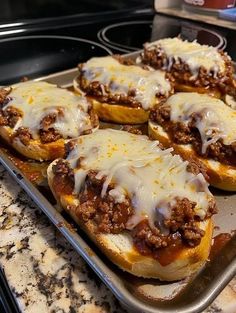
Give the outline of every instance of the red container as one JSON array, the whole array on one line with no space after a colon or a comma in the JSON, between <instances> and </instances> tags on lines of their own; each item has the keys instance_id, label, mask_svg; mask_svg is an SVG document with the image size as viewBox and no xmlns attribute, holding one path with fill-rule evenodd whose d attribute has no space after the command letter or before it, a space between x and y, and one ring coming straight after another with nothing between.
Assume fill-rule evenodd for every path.
<instances>
[{"instance_id":1,"label":"red container","mask_svg":"<svg viewBox=\"0 0 236 313\"><path fill-rule=\"evenodd\" d=\"M184 0L185 3L189 5L191 5L195 7L200 7L208 9L225 9L229 8L234 7L235 3L235 0Z\"/></svg>"}]
</instances>

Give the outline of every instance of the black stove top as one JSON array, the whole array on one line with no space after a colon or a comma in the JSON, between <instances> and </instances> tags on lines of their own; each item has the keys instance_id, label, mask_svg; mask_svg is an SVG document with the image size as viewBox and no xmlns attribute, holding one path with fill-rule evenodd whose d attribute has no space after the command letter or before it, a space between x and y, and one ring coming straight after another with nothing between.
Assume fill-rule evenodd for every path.
<instances>
[{"instance_id":1,"label":"black stove top","mask_svg":"<svg viewBox=\"0 0 236 313\"><path fill-rule=\"evenodd\" d=\"M0 0L0 23L24 22L31 23L29 22L41 21L42 19L49 18L61 18L71 16L84 16L90 14L96 13L117 12L126 12L152 5L152 0L112 0L108 1L96 0L19 0Z\"/></svg>"},{"instance_id":2,"label":"black stove top","mask_svg":"<svg viewBox=\"0 0 236 313\"><path fill-rule=\"evenodd\" d=\"M131 10L131 2L119 1L120 9L114 10L117 2L108 2L113 11L102 11L102 1L97 7L97 13L92 13L88 6L86 6L89 13L77 14L54 18L29 20L13 23L0 24L0 84L17 81L23 76L34 77L69 68L74 67L80 62L84 62L90 57L98 55L105 55L109 53L117 53L121 54L141 49L144 42L153 41L161 38L168 37L180 36L185 39L192 40L196 40L203 44L210 44L222 49L226 47L226 51L236 60L236 51L234 43L236 38L236 32L221 28L206 26L200 23L196 23L155 13L151 7L140 6ZM95 0L91 0L82 2L74 13L78 13L84 4L88 4L95 3ZM94 42L92 43L78 43L80 38ZM49 38L44 40L37 36L51 36L51 41ZM68 0L68 10L74 2L72 0ZM23 36L28 38L16 39ZM64 13L71 13L72 11L65 11ZM64 1L61 0L58 7Z\"/></svg>"},{"instance_id":3,"label":"black stove top","mask_svg":"<svg viewBox=\"0 0 236 313\"><path fill-rule=\"evenodd\" d=\"M112 54L111 50L104 46L92 41L84 39L66 36L44 35L37 36L27 36L1 40L0 44L1 50L1 54L5 55L4 60L0 64L0 85L6 85L12 83L18 82L25 77L32 78L42 76L75 67L79 63L94 56L103 56L108 54Z\"/></svg>"}]
</instances>

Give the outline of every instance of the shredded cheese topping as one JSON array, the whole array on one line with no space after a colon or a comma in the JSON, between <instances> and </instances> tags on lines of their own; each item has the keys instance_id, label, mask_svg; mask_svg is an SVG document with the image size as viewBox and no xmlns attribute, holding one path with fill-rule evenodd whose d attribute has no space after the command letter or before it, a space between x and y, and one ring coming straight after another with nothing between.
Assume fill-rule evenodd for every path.
<instances>
[{"instance_id":1,"label":"shredded cheese topping","mask_svg":"<svg viewBox=\"0 0 236 313\"><path fill-rule=\"evenodd\" d=\"M163 39L147 44L146 47L148 50L157 48L155 47L160 47L162 51L166 54L167 58L164 68L170 70L175 60L175 63L179 63L179 59L188 65L190 70L195 78L198 74L200 67L204 67L208 73L213 71L213 77L217 77L217 74L225 72L225 62L221 55L216 48L209 46L205 45L201 45L195 41L193 42L184 41L179 38L175 37L176 38L169 38Z\"/></svg>"},{"instance_id":2,"label":"shredded cheese topping","mask_svg":"<svg viewBox=\"0 0 236 313\"><path fill-rule=\"evenodd\" d=\"M122 203L127 195L130 199L135 212L128 222L128 228L132 229L143 219L148 218L150 226L153 226L164 218L170 217L171 213L169 204L174 205L177 197L183 198L185 197L192 201L196 202L195 212L202 220L205 216L208 208L209 200L212 196L208 189L208 185L202 174L195 175L187 171L187 161L183 161L180 156L171 154L172 149L162 150L158 147L158 142L149 140L146 136L135 135L127 132L109 129L95 131L97 132L79 138L75 147L68 156L67 161L74 170L75 182L74 193L75 195L79 193L83 185L89 170L94 170L98 172L96 177L99 179L105 177L101 193L102 198L107 192L118 203ZM114 183L114 188L109 191L108 187L110 183ZM80 168L77 167L79 157L80 159Z\"/></svg>"},{"instance_id":3,"label":"shredded cheese topping","mask_svg":"<svg viewBox=\"0 0 236 313\"><path fill-rule=\"evenodd\" d=\"M197 116L196 128L198 129L201 136L202 144L202 153L205 153L208 146L212 143L214 143L221 138L225 145L229 145L236 141L236 110L230 107L220 100L204 94L192 93L186 93L178 93L170 97L165 103L171 107L171 120L175 122L180 122L184 124L188 123L193 113Z\"/></svg>"},{"instance_id":4,"label":"shredded cheese topping","mask_svg":"<svg viewBox=\"0 0 236 313\"><path fill-rule=\"evenodd\" d=\"M44 82L38 82L30 81L13 85L12 90L9 95L10 100L3 110L10 106L17 108L23 113L23 117L19 119L14 128L14 131L20 127L28 127L34 139L39 138L38 133L42 119L50 114L56 113L58 115L55 122L49 126L52 127L56 130L65 138L71 137L73 138L79 136L84 131L92 128L90 118L88 112L88 103L86 98L75 94L65 89L59 88L55 85ZM58 110L61 112L58 114Z\"/></svg>"},{"instance_id":5,"label":"shredded cheese topping","mask_svg":"<svg viewBox=\"0 0 236 313\"><path fill-rule=\"evenodd\" d=\"M134 99L140 103L143 109L147 110L155 104L157 103L158 95L168 96L171 90L171 84L165 77L165 72L161 71L153 71L145 70L138 66L134 65L122 65L117 60L110 56L105 57L99 57L90 59L90 60L82 65L82 75L89 83L97 81L104 86L105 84L109 89L111 94L114 95L127 94L129 90L135 90ZM106 94L104 89L103 93Z\"/></svg>"}]
</instances>

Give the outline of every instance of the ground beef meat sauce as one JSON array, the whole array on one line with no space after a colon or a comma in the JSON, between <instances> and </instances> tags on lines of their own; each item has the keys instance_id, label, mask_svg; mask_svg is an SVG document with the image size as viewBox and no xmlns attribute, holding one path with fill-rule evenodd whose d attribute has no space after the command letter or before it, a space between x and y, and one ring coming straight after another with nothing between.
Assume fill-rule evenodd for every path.
<instances>
[{"instance_id":1,"label":"ground beef meat sauce","mask_svg":"<svg viewBox=\"0 0 236 313\"><path fill-rule=\"evenodd\" d=\"M5 110L4 107L5 106L6 106L11 99L11 97L9 96L12 90L12 88L0 88L0 108L1 106L0 113L0 126L8 126L12 128L16 125L17 121L22 117L22 112L18 109L12 106L8 106Z\"/></svg>"},{"instance_id":2,"label":"ground beef meat sauce","mask_svg":"<svg viewBox=\"0 0 236 313\"><path fill-rule=\"evenodd\" d=\"M94 110L93 111L92 104L88 111L88 115L89 113L92 128L95 128L99 126L99 120L97 115ZM91 129L90 131L92 131Z\"/></svg>"},{"instance_id":3,"label":"ground beef meat sauce","mask_svg":"<svg viewBox=\"0 0 236 313\"><path fill-rule=\"evenodd\" d=\"M123 131L125 131L129 132L133 134L142 135L142 131L136 127L135 127L131 125L124 125L122 128Z\"/></svg>"},{"instance_id":4,"label":"ground beef meat sauce","mask_svg":"<svg viewBox=\"0 0 236 313\"><path fill-rule=\"evenodd\" d=\"M200 114L194 114L189 118L189 122L186 124L179 122L174 122L170 120L170 114L171 108L168 104L163 104L151 110L150 115L150 120L156 122L164 128L164 129L169 135L172 141L178 144L192 144L193 148L197 154L205 158L211 158L215 160L231 166L236 166L236 143L232 143L231 145L225 145L221 138L214 143L209 144L205 152L203 154L202 149L203 143L199 131L196 127L196 123L197 121L196 117L201 118Z\"/></svg>"},{"instance_id":5,"label":"ground beef meat sauce","mask_svg":"<svg viewBox=\"0 0 236 313\"><path fill-rule=\"evenodd\" d=\"M109 192L114 186L110 185L108 189L108 193L102 198L101 195L102 186L105 179L104 177L102 180L96 178L97 172L95 171L89 171L85 183L84 187L79 196L80 204L77 210L78 215L86 222L88 219L92 219L97 225L97 231L104 233L119 233L125 229L128 219L133 213L133 209L130 204L130 201L127 197L124 202L120 203L115 203L114 199L108 194Z\"/></svg>"},{"instance_id":6,"label":"ground beef meat sauce","mask_svg":"<svg viewBox=\"0 0 236 313\"><path fill-rule=\"evenodd\" d=\"M63 194L64 195L72 194L74 187L74 176L73 171L69 166L69 164L65 161L61 159L60 158L54 166L53 164L52 170L54 175L53 182L53 190L54 188L56 194L59 196Z\"/></svg>"},{"instance_id":7,"label":"ground beef meat sauce","mask_svg":"<svg viewBox=\"0 0 236 313\"><path fill-rule=\"evenodd\" d=\"M120 55L116 54L118 55L113 55L113 59L114 57L118 62L119 60L119 63L126 65L135 65L136 63L134 59L128 58L124 58Z\"/></svg>"},{"instance_id":8,"label":"ground beef meat sauce","mask_svg":"<svg viewBox=\"0 0 236 313\"><path fill-rule=\"evenodd\" d=\"M196 157L195 156L191 157L188 156L188 160L189 164L187 166L187 170L191 172L196 175L200 173L202 173L202 174L206 180L207 181L209 181L209 175L208 175L206 166Z\"/></svg>"},{"instance_id":9,"label":"ground beef meat sauce","mask_svg":"<svg viewBox=\"0 0 236 313\"><path fill-rule=\"evenodd\" d=\"M49 128L49 129L45 131L46 130L39 130L39 132L40 138L42 143L49 143L54 142L60 139L61 137L62 139L62 135L53 128Z\"/></svg>"},{"instance_id":10,"label":"ground beef meat sauce","mask_svg":"<svg viewBox=\"0 0 236 313\"><path fill-rule=\"evenodd\" d=\"M18 109L12 106L8 106L5 110L1 110L0 113L0 126L8 126L13 129L19 119L23 116L23 113Z\"/></svg>"},{"instance_id":11,"label":"ground beef meat sauce","mask_svg":"<svg viewBox=\"0 0 236 313\"><path fill-rule=\"evenodd\" d=\"M63 137L62 136L62 135L52 127L50 126L54 123L55 123L58 116L63 116L63 111L62 109L60 110L59 108L58 113L55 113L44 116L40 123L39 135L42 143L48 143L53 142Z\"/></svg>"},{"instance_id":12,"label":"ground beef meat sauce","mask_svg":"<svg viewBox=\"0 0 236 313\"><path fill-rule=\"evenodd\" d=\"M11 99L12 98L8 95L11 93L12 89L10 88L6 89L2 88L0 88L0 108L1 106L0 113L0 126L8 126L12 128L13 128L19 119L21 116L22 118L22 112L18 109L12 106L8 106L4 111L4 106L6 106Z\"/></svg>"},{"instance_id":13,"label":"ground beef meat sauce","mask_svg":"<svg viewBox=\"0 0 236 313\"><path fill-rule=\"evenodd\" d=\"M135 100L134 98L135 94L135 89L129 90L127 94L111 94L108 86L98 82L99 81L94 81L89 83L83 76L83 71L81 71L81 73L77 80L79 84L81 89L85 92L87 96L95 97L99 102L101 102L113 104L117 104L130 106L135 108L137 107L141 107L141 103Z\"/></svg>"},{"instance_id":14,"label":"ground beef meat sauce","mask_svg":"<svg viewBox=\"0 0 236 313\"><path fill-rule=\"evenodd\" d=\"M76 209L76 215L86 223L89 220L93 220L97 226L97 231L105 233L118 233L122 231L126 228L126 223L129 217L133 214L133 210L130 204L130 200L127 198L123 203L115 203L113 198L107 194L102 199L101 194L102 185L105 179L100 180L96 178L97 172L92 170L88 172L85 183L78 197L80 204ZM53 167L54 178L53 181L53 188L59 196L62 194L72 194L74 187L74 177L73 170L71 169L66 161L60 160ZM108 191L114 187L110 185Z\"/></svg>"},{"instance_id":15,"label":"ground beef meat sauce","mask_svg":"<svg viewBox=\"0 0 236 313\"><path fill-rule=\"evenodd\" d=\"M132 234L136 248L142 255L153 255L163 266L167 265L177 258L178 255L183 248L187 246L192 247L199 245L202 237L204 236L205 232L199 228L200 219L194 212L195 203L190 201L186 198L181 199L177 197L175 206L171 208L172 212L170 219L163 220L163 224L169 231L168 235L164 235L156 226L153 230L145 220L136 226ZM209 206L208 213L208 217L216 213L216 206L214 202Z\"/></svg>"},{"instance_id":16,"label":"ground beef meat sauce","mask_svg":"<svg viewBox=\"0 0 236 313\"><path fill-rule=\"evenodd\" d=\"M11 138L12 142L15 138L19 138L22 143L26 146L29 145L30 141L32 138L32 136L28 128L24 127L20 127L12 134Z\"/></svg>"},{"instance_id":17,"label":"ground beef meat sauce","mask_svg":"<svg viewBox=\"0 0 236 313\"><path fill-rule=\"evenodd\" d=\"M65 144L65 153L64 157L67 158L71 151L75 148L77 144L76 140L72 139L74 140L70 140L66 143Z\"/></svg>"},{"instance_id":18,"label":"ground beef meat sauce","mask_svg":"<svg viewBox=\"0 0 236 313\"><path fill-rule=\"evenodd\" d=\"M51 114L50 114L44 117L43 118L40 123L41 129L46 130L48 130L50 128L51 124L55 123L57 116L57 114L55 113Z\"/></svg>"},{"instance_id":19,"label":"ground beef meat sauce","mask_svg":"<svg viewBox=\"0 0 236 313\"><path fill-rule=\"evenodd\" d=\"M5 104L7 104L8 101L10 101L9 93L10 94L12 90L12 88L0 88L0 104L2 108Z\"/></svg>"}]
</instances>

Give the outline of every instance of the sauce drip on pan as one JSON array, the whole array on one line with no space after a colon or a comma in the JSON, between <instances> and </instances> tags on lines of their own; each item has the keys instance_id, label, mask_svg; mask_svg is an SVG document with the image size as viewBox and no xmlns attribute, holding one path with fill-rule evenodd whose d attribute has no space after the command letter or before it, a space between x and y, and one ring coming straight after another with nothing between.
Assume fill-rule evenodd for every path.
<instances>
[{"instance_id":1,"label":"sauce drip on pan","mask_svg":"<svg viewBox=\"0 0 236 313\"><path fill-rule=\"evenodd\" d=\"M220 253L223 248L232 237L233 236L229 233L221 233L214 237L214 241L212 246L211 249L209 259L211 260L215 258L218 253Z\"/></svg>"},{"instance_id":2,"label":"sauce drip on pan","mask_svg":"<svg viewBox=\"0 0 236 313\"><path fill-rule=\"evenodd\" d=\"M39 162L32 160L26 159L18 154L6 145L5 145L1 143L0 145L0 149L5 153L10 160L30 181L31 182L36 185L42 185L46 178L46 171L48 166L48 162Z\"/></svg>"}]
</instances>

